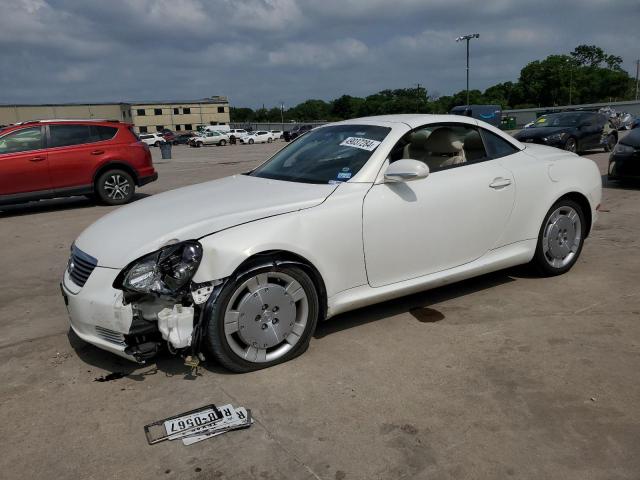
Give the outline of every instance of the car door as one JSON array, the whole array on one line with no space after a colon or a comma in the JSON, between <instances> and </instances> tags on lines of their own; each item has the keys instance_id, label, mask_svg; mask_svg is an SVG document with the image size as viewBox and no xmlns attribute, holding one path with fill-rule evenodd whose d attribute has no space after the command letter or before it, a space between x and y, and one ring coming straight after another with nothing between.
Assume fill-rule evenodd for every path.
<instances>
[{"instance_id":1,"label":"car door","mask_svg":"<svg viewBox=\"0 0 640 480\"><path fill-rule=\"evenodd\" d=\"M446 123L418 128L410 133L406 145L396 145L388 161L411 157L429 165L430 173L426 178L402 183L375 183L366 195L363 204L363 237L367 276L371 286L378 287L449 269L475 260L493 248L507 224L515 199L515 186L512 173L488 154L478 130L469 124ZM450 130L444 134L434 137L436 131L445 128Z\"/></svg>"},{"instance_id":2,"label":"car door","mask_svg":"<svg viewBox=\"0 0 640 480\"><path fill-rule=\"evenodd\" d=\"M601 139L603 126L604 125L599 123L597 114L586 114L581 120L580 131L582 138L580 145L581 149L587 149L599 147Z\"/></svg>"},{"instance_id":3,"label":"car door","mask_svg":"<svg viewBox=\"0 0 640 480\"><path fill-rule=\"evenodd\" d=\"M100 163L101 159L107 154L107 146L102 142L96 127L88 125L74 124L54 124L48 126L49 152L49 163L53 189L62 190L73 188L91 187L96 164Z\"/></svg>"},{"instance_id":4,"label":"car door","mask_svg":"<svg viewBox=\"0 0 640 480\"><path fill-rule=\"evenodd\" d=\"M31 192L51 190L51 185L45 139L44 127L39 125L12 131L0 136L0 195L11 195Z\"/></svg>"}]
</instances>

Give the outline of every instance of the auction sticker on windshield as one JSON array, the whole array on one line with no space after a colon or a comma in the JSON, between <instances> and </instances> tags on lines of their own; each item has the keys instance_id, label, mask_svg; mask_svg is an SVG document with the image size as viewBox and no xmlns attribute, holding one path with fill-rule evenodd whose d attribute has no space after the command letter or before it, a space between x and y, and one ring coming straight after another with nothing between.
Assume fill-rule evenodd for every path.
<instances>
[{"instance_id":1,"label":"auction sticker on windshield","mask_svg":"<svg viewBox=\"0 0 640 480\"><path fill-rule=\"evenodd\" d=\"M382 142L374 140L365 138L357 137L348 137L338 145L343 146L347 146L357 148L368 151L372 151Z\"/></svg>"}]
</instances>

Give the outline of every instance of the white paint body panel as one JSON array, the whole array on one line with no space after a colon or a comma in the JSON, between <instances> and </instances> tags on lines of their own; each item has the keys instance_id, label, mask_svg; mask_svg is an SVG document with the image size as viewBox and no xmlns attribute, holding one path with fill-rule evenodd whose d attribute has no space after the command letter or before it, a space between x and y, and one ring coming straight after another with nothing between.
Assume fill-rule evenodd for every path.
<instances>
[{"instance_id":1,"label":"white paint body panel","mask_svg":"<svg viewBox=\"0 0 640 480\"><path fill-rule=\"evenodd\" d=\"M530 261L534 254L537 236L545 214L556 200L567 193L579 193L588 200L593 220L601 197L601 178L593 161L555 149L521 144L497 129L471 118L458 116L401 115L349 120L341 123L382 125L392 129L361 170L347 182L337 185L317 185L279 181L240 175L175 190L144 199L110 213L85 230L75 242L80 249L98 259L98 266L83 289L66 286L74 328L91 342L106 349L90 331L93 324L124 333L128 327L116 291L110 286L118 272L132 261L174 240L198 239L203 247L203 259L193 281L203 282L229 278L246 259L263 252L278 250L294 253L313 265L322 277L327 293L328 316L366 305ZM390 150L402 136L418 126L442 122L454 122L481 126L510 142L519 152L501 158L431 173L425 178L405 183L384 183L383 176ZM497 179L510 181L503 187L495 189L490 186Z\"/></svg>"}]
</instances>

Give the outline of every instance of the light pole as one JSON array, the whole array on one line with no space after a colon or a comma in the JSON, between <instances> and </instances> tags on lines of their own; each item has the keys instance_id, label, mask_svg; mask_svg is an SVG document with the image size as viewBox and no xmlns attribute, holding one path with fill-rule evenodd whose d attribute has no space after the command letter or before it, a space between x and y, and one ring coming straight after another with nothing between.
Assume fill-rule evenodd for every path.
<instances>
[{"instance_id":1,"label":"light pole","mask_svg":"<svg viewBox=\"0 0 640 480\"><path fill-rule=\"evenodd\" d=\"M459 42L465 40L466 40L466 101L467 107L469 104L469 43L471 39L475 38L479 38L479 33L469 34L457 37L455 42Z\"/></svg>"}]
</instances>

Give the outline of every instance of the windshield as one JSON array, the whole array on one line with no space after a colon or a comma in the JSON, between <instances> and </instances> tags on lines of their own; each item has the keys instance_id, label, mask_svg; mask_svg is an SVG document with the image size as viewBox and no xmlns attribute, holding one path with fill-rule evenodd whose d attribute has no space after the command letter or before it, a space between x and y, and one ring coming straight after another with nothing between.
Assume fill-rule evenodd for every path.
<instances>
[{"instance_id":1,"label":"windshield","mask_svg":"<svg viewBox=\"0 0 640 480\"><path fill-rule=\"evenodd\" d=\"M267 162L253 171L250 175L265 178L306 183L338 183L347 181L355 175L364 165L378 146L389 133L390 128L378 126L364 125L335 125L310 131L280 151Z\"/></svg>"},{"instance_id":2,"label":"windshield","mask_svg":"<svg viewBox=\"0 0 640 480\"><path fill-rule=\"evenodd\" d=\"M531 127L537 128L542 127L572 127L577 126L587 118L584 114L574 113L561 113L555 114L544 115L538 118Z\"/></svg>"}]
</instances>

